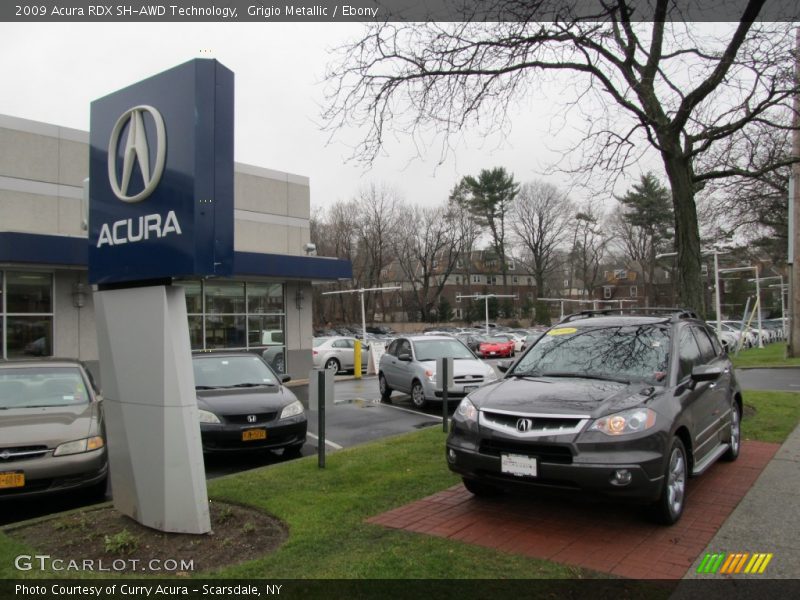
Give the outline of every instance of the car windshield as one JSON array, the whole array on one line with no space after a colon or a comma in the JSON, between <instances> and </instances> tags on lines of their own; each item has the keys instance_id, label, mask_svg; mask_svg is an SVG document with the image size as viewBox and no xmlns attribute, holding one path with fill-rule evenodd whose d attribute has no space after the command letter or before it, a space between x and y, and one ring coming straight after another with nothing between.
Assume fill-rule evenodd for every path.
<instances>
[{"instance_id":1,"label":"car windshield","mask_svg":"<svg viewBox=\"0 0 800 600\"><path fill-rule=\"evenodd\" d=\"M485 343L497 344L501 344L508 343L509 339L505 337L501 336L492 336L484 339Z\"/></svg>"},{"instance_id":2,"label":"car windshield","mask_svg":"<svg viewBox=\"0 0 800 600\"><path fill-rule=\"evenodd\" d=\"M9 368L0 370L0 409L10 409L75 405L88 403L90 398L80 370L74 367L28 367L24 368Z\"/></svg>"},{"instance_id":3,"label":"car windshield","mask_svg":"<svg viewBox=\"0 0 800 600\"><path fill-rule=\"evenodd\" d=\"M447 340L443 340L418 341L414 343L416 358L419 361L430 361L445 357L450 357L454 359L475 359L474 355L465 347L463 343L456 339Z\"/></svg>"},{"instance_id":4,"label":"car windshield","mask_svg":"<svg viewBox=\"0 0 800 600\"><path fill-rule=\"evenodd\" d=\"M326 337L317 337L319 338L314 338L312 342L313 347L318 347L324 344L329 341L330 338Z\"/></svg>"},{"instance_id":5,"label":"car windshield","mask_svg":"<svg viewBox=\"0 0 800 600\"><path fill-rule=\"evenodd\" d=\"M203 389L244 387L266 385L277 385L276 377L270 368L258 356L214 356L212 357L194 357L193 366L196 388Z\"/></svg>"},{"instance_id":6,"label":"car windshield","mask_svg":"<svg viewBox=\"0 0 800 600\"><path fill-rule=\"evenodd\" d=\"M518 363L510 374L518 376L526 375L594 378L618 381L639 381L654 384L663 384L667 371L669 343L669 333L662 327L650 325L636 326L590 327L558 327L547 332Z\"/></svg>"}]
</instances>

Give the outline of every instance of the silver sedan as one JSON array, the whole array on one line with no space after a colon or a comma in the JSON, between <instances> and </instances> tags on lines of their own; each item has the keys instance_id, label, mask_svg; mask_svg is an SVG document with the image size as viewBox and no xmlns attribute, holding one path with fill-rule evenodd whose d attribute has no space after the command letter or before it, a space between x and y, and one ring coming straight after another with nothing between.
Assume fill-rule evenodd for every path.
<instances>
[{"instance_id":1,"label":"silver sedan","mask_svg":"<svg viewBox=\"0 0 800 600\"><path fill-rule=\"evenodd\" d=\"M314 338L312 354L315 367L329 369L335 373L354 370L354 357L355 337L322 337ZM366 371L368 358L368 346L362 343L361 356L361 365L362 371Z\"/></svg>"}]
</instances>

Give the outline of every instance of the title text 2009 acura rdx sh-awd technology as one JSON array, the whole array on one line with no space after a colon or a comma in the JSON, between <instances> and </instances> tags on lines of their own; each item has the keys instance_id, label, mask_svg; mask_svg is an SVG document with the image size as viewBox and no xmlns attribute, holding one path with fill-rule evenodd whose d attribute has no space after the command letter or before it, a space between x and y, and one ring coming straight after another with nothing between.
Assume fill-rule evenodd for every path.
<instances>
[{"instance_id":1,"label":"title text 2009 acura rdx sh-awd technology","mask_svg":"<svg viewBox=\"0 0 800 600\"><path fill-rule=\"evenodd\" d=\"M507 372L503 379L480 388L465 397L455 412L446 450L449 468L462 476L465 487L476 495L492 493L503 487L540 486L597 492L651 503L657 520L668 525L678 521L684 509L687 477L700 474L718 459L735 460L739 454L742 396L729 360L714 334L690 311L677 309L667 312L646 315L617 315L589 311L569 317L543 335Z\"/></svg>"}]
</instances>

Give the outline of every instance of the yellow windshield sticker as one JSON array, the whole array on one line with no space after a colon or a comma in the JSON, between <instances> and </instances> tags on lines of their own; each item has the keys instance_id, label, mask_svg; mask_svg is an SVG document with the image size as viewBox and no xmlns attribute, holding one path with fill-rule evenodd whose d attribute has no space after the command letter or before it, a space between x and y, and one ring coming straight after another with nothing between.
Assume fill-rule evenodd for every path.
<instances>
[{"instance_id":1,"label":"yellow windshield sticker","mask_svg":"<svg viewBox=\"0 0 800 600\"><path fill-rule=\"evenodd\" d=\"M574 328L564 327L566 328L559 328L550 330L547 334L551 336L566 335L576 333L578 329Z\"/></svg>"}]
</instances>

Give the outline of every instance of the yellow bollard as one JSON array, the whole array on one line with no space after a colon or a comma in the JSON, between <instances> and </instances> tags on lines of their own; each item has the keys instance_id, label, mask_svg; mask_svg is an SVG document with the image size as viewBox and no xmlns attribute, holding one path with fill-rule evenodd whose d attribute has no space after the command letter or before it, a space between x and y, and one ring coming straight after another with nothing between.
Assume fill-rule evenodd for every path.
<instances>
[{"instance_id":1,"label":"yellow bollard","mask_svg":"<svg viewBox=\"0 0 800 600\"><path fill-rule=\"evenodd\" d=\"M356 339L354 343L354 377L359 380L362 376L362 355L361 350L362 344L361 340Z\"/></svg>"}]
</instances>

